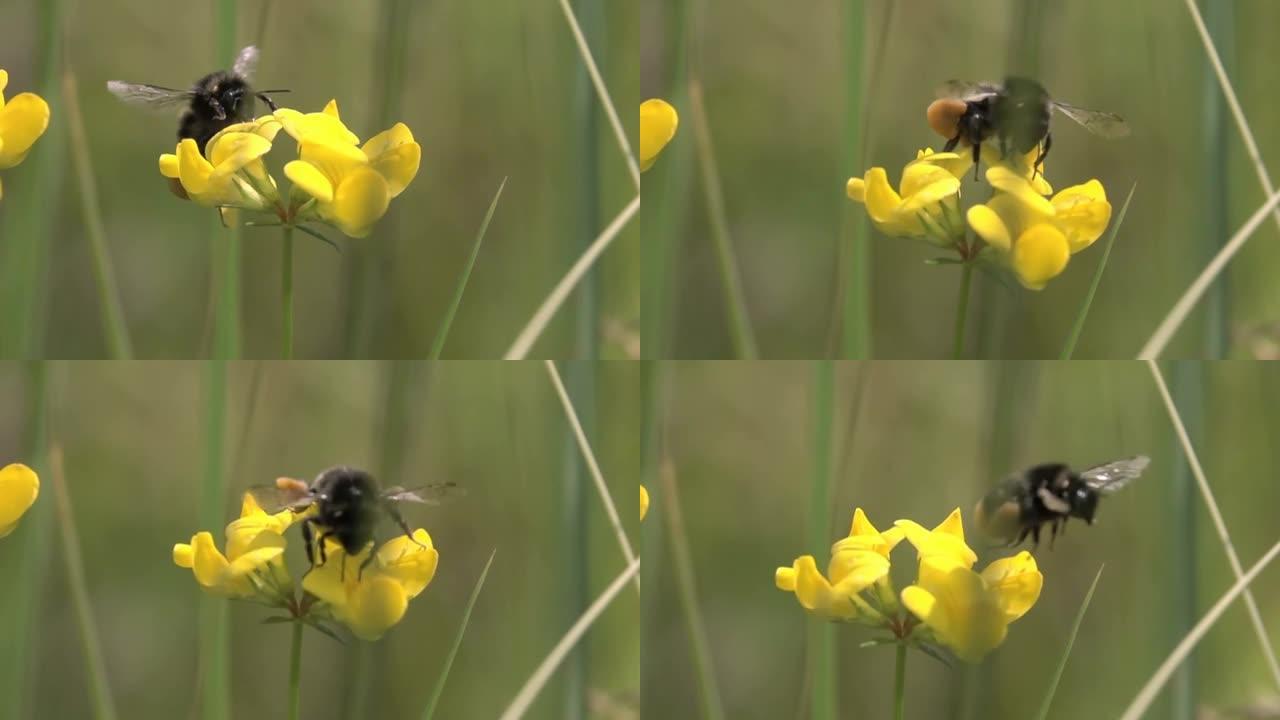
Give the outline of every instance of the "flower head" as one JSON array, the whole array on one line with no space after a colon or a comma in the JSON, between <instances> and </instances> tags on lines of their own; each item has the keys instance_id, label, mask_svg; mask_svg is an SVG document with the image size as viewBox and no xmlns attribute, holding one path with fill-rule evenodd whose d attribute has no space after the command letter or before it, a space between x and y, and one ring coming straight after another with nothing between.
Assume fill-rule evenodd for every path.
<instances>
[{"instance_id":1,"label":"flower head","mask_svg":"<svg viewBox=\"0 0 1280 720\"><path fill-rule=\"evenodd\" d=\"M228 207L265 212L271 211L279 205L280 198L275 181L267 171L262 159L272 148L272 141L281 128L281 123L271 116L265 116L256 120L228 126L211 138L202 153L194 139L184 138L178 143L175 153L160 155L159 168L162 175L179 181L186 194L194 203L209 207Z\"/></svg>"},{"instance_id":2,"label":"flower head","mask_svg":"<svg viewBox=\"0 0 1280 720\"><path fill-rule=\"evenodd\" d=\"M348 557L338 542L328 540L326 563L316 567L304 577L302 584L304 589L327 604L333 617L349 627L356 636L366 640L376 640L400 620L406 612L409 600L421 593L433 579L438 563L438 554L428 533L422 529L416 529L411 537L400 536L384 544L374 552L372 545L356 556Z\"/></svg>"},{"instance_id":3,"label":"flower head","mask_svg":"<svg viewBox=\"0 0 1280 720\"><path fill-rule=\"evenodd\" d=\"M297 519L298 514L288 510L272 515L264 511L250 493L245 493L240 517L226 527L226 553L219 551L210 532L204 531L196 533L189 542L173 545L173 558L176 565L191 569L197 582L209 592L221 596L244 599L255 598L270 605L285 605L286 596L292 596L292 582L283 558L286 543L283 533Z\"/></svg>"},{"instance_id":4,"label":"flower head","mask_svg":"<svg viewBox=\"0 0 1280 720\"><path fill-rule=\"evenodd\" d=\"M45 100L35 94L27 92L15 96L6 103L3 93L8 84L8 73L0 68L0 169L12 168L22 162L37 139L41 137L48 127L50 115L49 107ZM3 188L0 184L0 198L3 198Z\"/></svg>"},{"instance_id":5,"label":"flower head","mask_svg":"<svg viewBox=\"0 0 1280 720\"><path fill-rule=\"evenodd\" d=\"M678 114L673 106L661 99L649 99L640 104L640 137L639 150L641 171L647 171L654 163L658 155L673 138L678 126Z\"/></svg>"},{"instance_id":6,"label":"flower head","mask_svg":"<svg viewBox=\"0 0 1280 720\"><path fill-rule=\"evenodd\" d=\"M861 508L856 508L849 536L834 544L826 578L819 572L814 557L807 555L797 558L791 567L778 567L775 573L775 584L779 589L794 593L803 608L814 614L830 619L879 624L884 620L882 614L873 608L860 594L887 579L889 572L889 552L903 537L903 532L895 527L882 534L871 523Z\"/></svg>"},{"instance_id":7,"label":"flower head","mask_svg":"<svg viewBox=\"0 0 1280 720\"><path fill-rule=\"evenodd\" d=\"M14 463L0 469L0 538L7 536L16 528L19 520L35 502L39 493L39 479L35 472L25 465ZM0 90L3 86L3 77L0 77Z\"/></svg>"},{"instance_id":8,"label":"flower head","mask_svg":"<svg viewBox=\"0 0 1280 720\"><path fill-rule=\"evenodd\" d=\"M903 169L899 191L890 186L885 168L873 167L861 178L850 178L845 186L848 198L865 205L873 224L884 234L896 237L922 238L942 247L951 247L964 235L959 208L960 178L971 164L967 157L952 153L937 153L925 148Z\"/></svg>"},{"instance_id":9,"label":"flower head","mask_svg":"<svg viewBox=\"0 0 1280 720\"><path fill-rule=\"evenodd\" d=\"M1060 191L1050 198L1044 197L1025 177L1003 166L989 168L986 177L997 193L989 202L970 208L967 214L968 224L986 243L999 252L1004 262L1010 266L1021 283L1030 289L1040 289L1064 270L1071 255L1088 247L1100 237L1110 220L1111 208L1102 184L1095 179Z\"/></svg>"}]
</instances>

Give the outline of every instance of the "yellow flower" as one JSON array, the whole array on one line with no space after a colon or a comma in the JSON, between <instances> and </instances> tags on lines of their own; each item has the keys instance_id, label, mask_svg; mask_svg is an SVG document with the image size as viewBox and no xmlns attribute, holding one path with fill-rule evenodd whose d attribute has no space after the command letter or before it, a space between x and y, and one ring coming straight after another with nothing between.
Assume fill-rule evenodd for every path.
<instances>
[{"instance_id":1,"label":"yellow flower","mask_svg":"<svg viewBox=\"0 0 1280 720\"><path fill-rule=\"evenodd\" d=\"M928 530L912 520L898 520L894 526L904 532L906 538L916 549L921 562L928 558L940 556L953 560L967 568L971 567L977 560L976 554L965 542L961 513L958 507L941 523L932 530Z\"/></svg>"},{"instance_id":2,"label":"yellow flower","mask_svg":"<svg viewBox=\"0 0 1280 720\"><path fill-rule=\"evenodd\" d=\"M647 513L649 506L649 496L646 488L642 485L639 486L640 492L640 519L643 520Z\"/></svg>"},{"instance_id":3,"label":"yellow flower","mask_svg":"<svg viewBox=\"0 0 1280 720\"><path fill-rule=\"evenodd\" d=\"M355 147L359 139L341 124L335 101L331 101L324 112L305 115L282 110L286 131L298 140L300 159L287 163L285 172L297 189L315 201L312 211L321 220L332 225L351 237L366 237L374 225L386 212L391 199L399 195L415 177L419 169L421 149L407 126L400 123L368 140L362 147Z\"/></svg>"},{"instance_id":4,"label":"yellow flower","mask_svg":"<svg viewBox=\"0 0 1280 720\"><path fill-rule=\"evenodd\" d=\"M303 588L327 604L334 618L347 625L356 636L366 640L376 640L401 619L406 611L409 600L421 593L431 582L438 564L438 554L428 533L422 529L416 529L411 539L402 535L382 545L368 565L363 566L373 549L371 545L358 555L348 558L341 545L332 540L327 541L327 562L312 569L302 580Z\"/></svg>"},{"instance_id":5,"label":"yellow flower","mask_svg":"<svg viewBox=\"0 0 1280 720\"><path fill-rule=\"evenodd\" d=\"M890 565L889 553L903 537L903 532L895 527L882 534L869 521L861 508L856 508L849 536L833 544L827 579L818 571L815 559L809 555L798 557L791 567L779 567L775 572L775 584L779 589L794 593L802 606L811 613L829 619L858 621L875 625L884 624L883 615L871 607L859 594L880 583L887 583Z\"/></svg>"},{"instance_id":6,"label":"yellow flower","mask_svg":"<svg viewBox=\"0 0 1280 720\"><path fill-rule=\"evenodd\" d=\"M273 515L265 512L247 492L243 499L240 518L230 523L226 529L226 555L218 550L210 533L206 531L197 532L188 543L174 544L173 559L176 565L191 569L198 583L214 595L237 598L257 598L274 605L284 604L284 597L292 595L292 582L285 565L283 555L286 545L283 533L300 516L288 510Z\"/></svg>"},{"instance_id":7,"label":"yellow flower","mask_svg":"<svg viewBox=\"0 0 1280 720\"><path fill-rule=\"evenodd\" d=\"M1044 197L1023 175L1006 167L998 166L988 169L986 177L997 193L989 202L970 208L967 214L968 223L979 236L1000 253L1023 285L1037 291L1064 270L1071 255L1088 247L1100 237L1109 222L1111 210L1103 185L1095 179L1083 184L1066 188L1050 198Z\"/></svg>"},{"instance_id":8,"label":"yellow flower","mask_svg":"<svg viewBox=\"0 0 1280 720\"><path fill-rule=\"evenodd\" d=\"M274 137L282 127L280 122L270 115L253 121L231 125L210 138L203 155L194 140L185 137L178 143L175 154L162 154L158 162L161 175L179 181L190 199L200 205L212 207L231 207L259 211L274 211L279 205L279 195L275 181L266 170L262 157L271 150Z\"/></svg>"},{"instance_id":9,"label":"yellow flower","mask_svg":"<svg viewBox=\"0 0 1280 720\"><path fill-rule=\"evenodd\" d=\"M640 135L639 150L641 171L646 171L651 167L662 150L674 138L678 125L678 114L673 106L661 99L649 99L640 104Z\"/></svg>"},{"instance_id":10,"label":"yellow flower","mask_svg":"<svg viewBox=\"0 0 1280 720\"><path fill-rule=\"evenodd\" d=\"M919 152L917 158L904 167L899 192L891 186L885 168L873 167L861 178L850 178L845 186L848 198L865 205L873 224L884 234L896 237L923 238L939 246L950 247L963 239L964 229L959 210L960 177L971 163L966 157L953 153L935 153L927 149Z\"/></svg>"},{"instance_id":11,"label":"yellow flower","mask_svg":"<svg viewBox=\"0 0 1280 720\"><path fill-rule=\"evenodd\" d=\"M4 97L4 92L8 82L8 73L0 68L0 169L7 169L15 166L23 161L35 141L41 137L48 127L50 112L48 104L39 96L29 92L19 94L6 103ZM0 184L0 198L3 198L3 188Z\"/></svg>"},{"instance_id":12,"label":"yellow flower","mask_svg":"<svg viewBox=\"0 0 1280 720\"><path fill-rule=\"evenodd\" d=\"M0 469L0 538L7 536L16 528L19 520L35 502L39 493L39 479L35 472L25 465L14 463ZM0 90L2 90L5 78L0 73Z\"/></svg>"},{"instance_id":13,"label":"yellow flower","mask_svg":"<svg viewBox=\"0 0 1280 720\"><path fill-rule=\"evenodd\" d=\"M918 583L902 591L902 604L926 626L936 639L965 661L977 662L1006 639L1008 625L1019 618L1033 606L1040 594L1043 579L1030 552L1024 551L1013 557L995 561L980 574L973 571L963 562L945 553L922 557Z\"/></svg>"}]
</instances>

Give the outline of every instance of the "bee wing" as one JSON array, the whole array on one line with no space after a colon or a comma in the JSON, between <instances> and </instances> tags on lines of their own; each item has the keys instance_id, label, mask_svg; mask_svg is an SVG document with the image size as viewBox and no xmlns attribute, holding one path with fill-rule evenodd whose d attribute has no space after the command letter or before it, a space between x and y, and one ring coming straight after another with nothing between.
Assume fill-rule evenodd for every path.
<instances>
[{"instance_id":1,"label":"bee wing","mask_svg":"<svg viewBox=\"0 0 1280 720\"><path fill-rule=\"evenodd\" d=\"M146 84L130 83L112 80L107 82L107 89L119 98L127 103L157 108L174 107L189 103L193 95L191 90L179 90Z\"/></svg>"},{"instance_id":2,"label":"bee wing","mask_svg":"<svg viewBox=\"0 0 1280 720\"><path fill-rule=\"evenodd\" d=\"M233 73L247 80L251 79L257 65L259 57L259 51L257 47L251 45L244 48L240 51L235 60L232 69Z\"/></svg>"},{"instance_id":3,"label":"bee wing","mask_svg":"<svg viewBox=\"0 0 1280 720\"><path fill-rule=\"evenodd\" d=\"M936 90L936 97L940 99L945 98L955 98L968 100L998 93L1001 89L998 84L990 82L978 82L952 79L940 84Z\"/></svg>"},{"instance_id":4,"label":"bee wing","mask_svg":"<svg viewBox=\"0 0 1280 720\"><path fill-rule=\"evenodd\" d=\"M408 489L397 486L387 488L381 494L381 499L392 502L412 502L430 505L439 505L444 500L464 495L465 491L454 482L444 482Z\"/></svg>"},{"instance_id":5,"label":"bee wing","mask_svg":"<svg viewBox=\"0 0 1280 720\"><path fill-rule=\"evenodd\" d=\"M264 511L273 514L286 509L293 510L300 510L312 504L314 500L310 493L296 486L286 486L278 483L269 485L255 485L247 489ZM306 487L304 482L301 487Z\"/></svg>"},{"instance_id":6,"label":"bee wing","mask_svg":"<svg viewBox=\"0 0 1280 720\"><path fill-rule=\"evenodd\" d=\"M1051 105L1057 110L1095 135L1110 139L1124 137L1130 134L1130 128L1122 117L1114 113L1091 110L1056 101L1051 101Z\"/></svg>"},{"instance_id":7,"label":"bee wing","mask_svg":"<svg viewBox=\"0 0 1280 720\"><path fill-rule=\"evenodd\" d=\"M1132 457L1114 461L1087 469L1080 473L1081 479L1090 487L1104 494L1110 494L1122 488L1140 476L1150 463L1150 457L1140 455Z\"/></svg>"}]
</instances>

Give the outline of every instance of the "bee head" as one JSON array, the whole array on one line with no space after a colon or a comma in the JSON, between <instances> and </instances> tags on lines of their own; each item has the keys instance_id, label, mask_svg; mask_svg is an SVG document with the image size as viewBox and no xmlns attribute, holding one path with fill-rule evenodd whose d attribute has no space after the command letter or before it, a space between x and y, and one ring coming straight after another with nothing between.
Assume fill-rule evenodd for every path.
<instances>
[{"instance_id":1,"label":"bee head","mask_svg":"<svg viewBox=\"0 0 1280 720\"><path fill-rule=\"evenodd\" d=\"M1073 483L1069 491L1068 501L1071 507L1070 514L1084 520L1089 524L1093 524L1098 502L1099 495L1097 491L1082 482Z\"/></svg>"}]
</instances>

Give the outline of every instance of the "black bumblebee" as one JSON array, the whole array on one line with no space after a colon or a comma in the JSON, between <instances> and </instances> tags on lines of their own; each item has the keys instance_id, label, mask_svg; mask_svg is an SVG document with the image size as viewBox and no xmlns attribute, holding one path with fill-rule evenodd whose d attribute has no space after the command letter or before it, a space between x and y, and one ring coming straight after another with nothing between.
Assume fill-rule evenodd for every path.
<instances>
[{"instance_id":1,"label":"black bumblebee","mask_svg":"<svg viewBox=\"0 0 1280 720\"><path fill-rule=\"evenodd\" d=\"M248 46L240 51L230 71L218 70L202 77L189 89L181 90L146 84L129 83L115 80L107 82L108 90L126 102L154 107L187 106L181 117L178 132L178 139L193 138L202 154L210 138L231 124L253 120L255 98L261 98L273 112L277 106L266 93L289 92L283 89L259 91L252 89L249 82L258 61L259 51L255 46Z\"/></svg>"},{"instance_id":2,"label":"black bumblebee","mask_svg":"<svg viewBox=\"0 0 1280 720\"><path fill-rule=\"evenodd\" d=\"M938 99L931 103L926 113L930 128L948 140L943 149L949 153L962 143L972 146L976 179L982 143L994 137L1003 158L1009 158L1011 151L1024 155L1039 146L1039 152L1033 164L1033 171L1038 171L1048 154L1053 140L1049 131L1051 112L1056 110L1096 135L1107 138L1123 137L1129 133L1128 125L1119 115L1082 108L1052 99L1040 83L1030 78L1008 77L1002 85L986 82L948 81L937 90Z\"/></svg>"},{"instance_id":3,"label":"black bumblebee","mask_svg":"<svg viewBox=\"0 0 1280 720\"><path fill-rule=\"evenodd\" d=\"M1093 524L1100 496L1113 493L1140 476L1150 462L1148 457L1140 455L1092 467L1077 473L1064 464L1052 463L1037 465L1008 478L978 502L975 508L975 516L978 527L991 540L1015 547L1030 535L1034 543L1038 545L1041 527L1048 522L1052 527L1051 544L1071 516Z\"/></svg>"},{"instance_id":4,"label":"black bumblebee","mask_svg":"<svg viewBox=\"0 0 1280 720\"><path fill-rule=\"evenodd\" d=\"M373 541L378 523L385 516L393 520L406 537L413 539L411 530L399 512L397 505L403 501L434 505L444 496L458 493L459 489L452 481L409 490L394 486L381 491L373 476L362 470L339 466L323 471L310 483L292 478L278 478L274 487L251 490L262 506L299 511L314 507L314 512L302 520L302 530L308 562L314 567L326 563L325 541L331 538L341 545L347 556L355 556L364 551ZM361 572L375 557L371 552L361 565ZM345 577L345 558L342 572ZM319 562L314 558L318 550Z\"/></svg>"}]
</instances>

